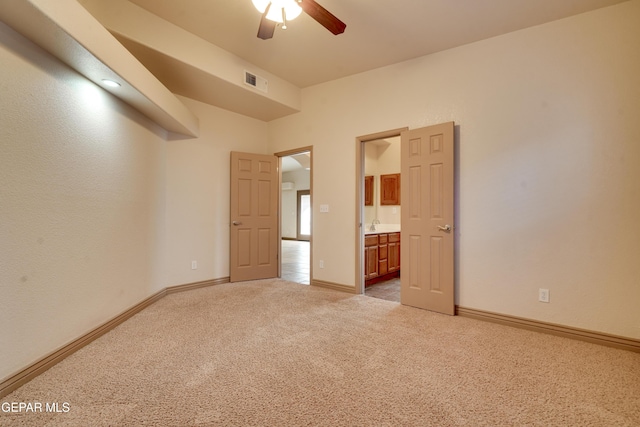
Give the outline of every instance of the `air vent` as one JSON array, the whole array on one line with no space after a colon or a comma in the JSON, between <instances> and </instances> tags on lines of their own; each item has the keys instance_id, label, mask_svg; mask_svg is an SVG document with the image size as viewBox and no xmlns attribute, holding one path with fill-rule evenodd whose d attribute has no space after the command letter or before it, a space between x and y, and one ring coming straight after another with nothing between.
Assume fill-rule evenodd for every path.
<instances>
[{"instance_id":1,"label":"air vent","mask_svg":"<svg viewBox=\"0 0 640 427\"><path fill-rule=\"evenodd\" d=\"M247 84L255 87L257 84L257 77L254 75L248 72L245 72L245 83L247 83Z\"/></svg>"},{"instance_id":2,"label":"air vent","mask_svg":"<svg viewBox=\"0 0 640 427\"><path fill-rule=\"evenodd\" d=\"M245 76L244 81L246 85L253 87L263 92L268 93L268 81L264 78L256 75L250 72L245 70Z\"/></svg>"}]
</instances>

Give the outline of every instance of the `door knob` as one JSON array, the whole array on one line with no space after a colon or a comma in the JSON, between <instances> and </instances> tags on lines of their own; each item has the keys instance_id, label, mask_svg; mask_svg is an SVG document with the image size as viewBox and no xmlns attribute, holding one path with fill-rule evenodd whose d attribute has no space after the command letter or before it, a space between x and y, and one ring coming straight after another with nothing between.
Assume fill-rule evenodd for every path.
<instances>
[{"instance_id":1,"label":"door knob","mask_svg":"<svg viewBox=\"0 0 640 427\"><path fill-rule=\"evenodd\" d=\"M441 231L450 232L451 230L451 226L447 224L448 225L442 226L438 226L438 229Z\"/></svg>"},{"instance_id":2,"label":"door knob","mask_svg":"<svg viewBox=\"0 0 640 427\"><path fill-rule=\"evenodd\" d=\"M242 222L237 221L233 221L232 223L235 227L236 226L242 225Z\"/></svg>"}]
</instances>

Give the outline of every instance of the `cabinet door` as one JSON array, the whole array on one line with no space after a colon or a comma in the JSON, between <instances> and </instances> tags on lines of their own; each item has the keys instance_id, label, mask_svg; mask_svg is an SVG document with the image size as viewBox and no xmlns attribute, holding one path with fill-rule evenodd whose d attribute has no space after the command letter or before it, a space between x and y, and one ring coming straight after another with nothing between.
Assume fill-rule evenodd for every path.
<instances>
[{"instance_id":1,"label":"cabinet door","mask_svg":"<svg viewBox=\"0 0 640 427\"><path fill-rule=\"evenodd\" d=\"M378 246L371 246L365 248L365 279L371 279L379 276L378 265Z\"/></svg>"},{"instance_id":2,"label":"cabinet door","mask_svg":"<svg viewBox=\"0 0 640 427\"><path fill-rule=\"evenodd\" d=\"M388 243L388 271L391 272L397 271L400 267L400 247L399 243Z\"/></svg>"},{"instance_id":3,"label":"cabinet door","mask_svg":"<svg viewBox=\"0 0 640 427\"><path fill-rule=\"evenodd\" d=\"M365 206L373 206L374 186L374 176L365 176L364 181L365 186L364 197L364 202Z\"/></svg>"},{"instance_id":4,"label":"cabinet door","mask_svg":"<svg viewBox=\"0 0 640 427\"><path fill-rule=\"evenodd\" d=\"M381 194L380 203L382 205L400 205L400 184L401 186L400 178L400 174L389 174L385 175L380 175L380 190Z\"/></svg>"},{"instance_id":5,"label":"cabinet door","mask_svg":"<svg viewBox=\"0 0 640 427\"><path fill-rule=\"evenodd\" d=\"M388 240L389 240L388 247L388 260L389 272L393 272L400 269L400 233L390 233Z\"/></svg>"},{"instance_id":6,"label":"cabinet door","mask_svg":"<svg viewBox=\"0 0 640 427\"><path fill-rule=\"evenodd\" d=\"M378 276L378 265L377 261L378 257L378 235L366 235L365 238L364 267L365 275L365 280L367 280Z\"/></svg>"}]
</instances>

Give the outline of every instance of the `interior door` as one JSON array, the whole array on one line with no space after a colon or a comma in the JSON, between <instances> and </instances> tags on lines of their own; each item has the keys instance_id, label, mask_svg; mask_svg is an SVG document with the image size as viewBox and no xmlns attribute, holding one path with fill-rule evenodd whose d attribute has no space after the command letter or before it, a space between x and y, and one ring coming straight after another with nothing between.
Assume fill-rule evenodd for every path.
<instances>
[{"instance_id":1,"label":"interior door","mask_svg":"<svg viewBox=\"0 0 640 427\"><path fill-rule=\"evenodd\" d=\"M428 127L401 132L401 170L402 174L401 191L402 204L401 221L402 236L401 241L401 303L407 305L451 315L455 314L454 277L454 123L451 122Z\"/></svg>"},{"instance_id":2,"label":"interior door","mask_svg":"<svg viewBox=\"0 0 640 427\"><path fill-rule=\"evenodd\" d=\"M277 157L273 156L248 153L231 152L230 255L230 282L278 277L278 196L279 182Z\"/></svg>"}]
</instances>

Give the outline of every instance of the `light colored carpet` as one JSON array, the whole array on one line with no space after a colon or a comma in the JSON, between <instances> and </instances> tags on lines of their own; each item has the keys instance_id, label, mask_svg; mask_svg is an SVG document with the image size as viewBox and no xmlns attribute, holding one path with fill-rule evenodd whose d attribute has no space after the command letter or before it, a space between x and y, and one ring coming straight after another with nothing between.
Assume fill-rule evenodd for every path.
<instances>
[{"instance_id":1,"label":"light colored carpet","mask_svg":"<svg viewBox=\"0 0 640 427\"><path fill-rule=\"evenodd\" d=\"M440 315L365 296L357 296L276 280L267 280L223 285L171 295L161 300L6 397L3 402L69 402L69 413L0 414L0 425L49 426L215 426L640 426L640 354L458 317Z\"/></svg>"}]
</instances>

